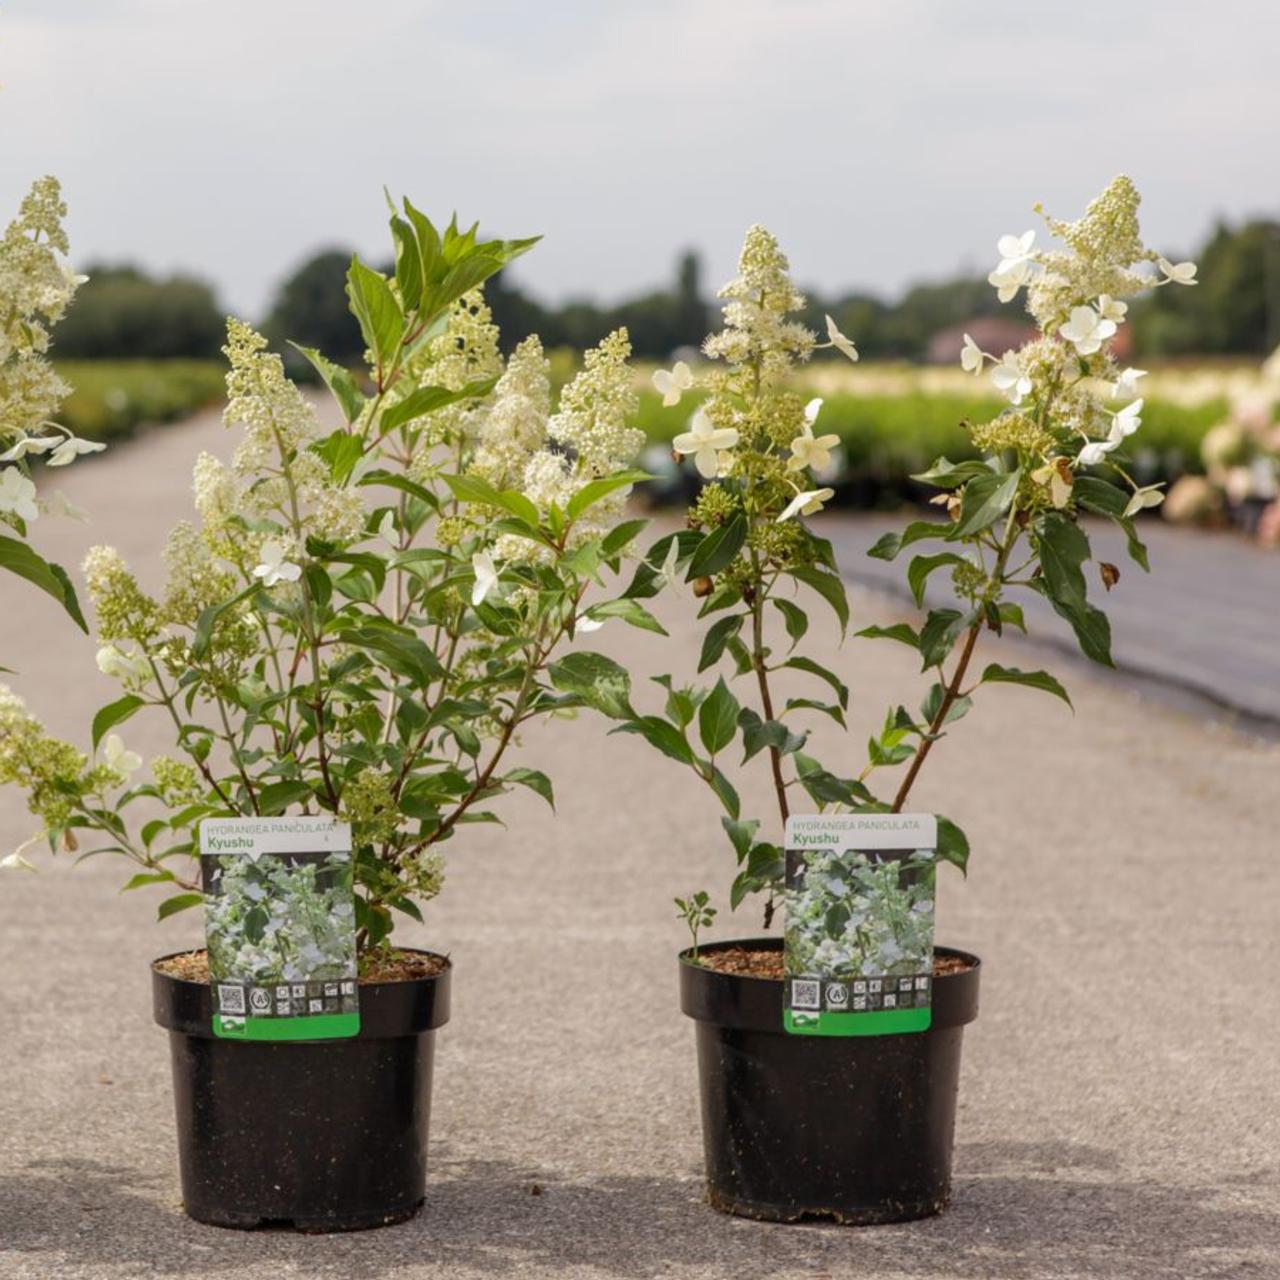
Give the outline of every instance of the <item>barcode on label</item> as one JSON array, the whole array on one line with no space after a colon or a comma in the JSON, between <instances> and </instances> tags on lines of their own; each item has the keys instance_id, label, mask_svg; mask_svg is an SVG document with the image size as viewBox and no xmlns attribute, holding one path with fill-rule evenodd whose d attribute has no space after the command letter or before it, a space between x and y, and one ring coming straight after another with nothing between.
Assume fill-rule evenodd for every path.
<instances>
[{"instance_id":1,"label":"barcode on label","mask_svg":"<svg viewBox=\"0 0 1280 1280\"><path fill-rule=\"evenodd\" d=\"M245 996L244 989L240 986L225 984L218 984L219 1011L226 1014L245 1015Z\"/></svg>"},{"instance_id":2,"label":"barcode on label","mask_svg":"<svg viewBox=\"0 0 1280 1280\"><path fill-rule=\"evenodd\" d=\"M820 1008L821 985L819 981L809 980L793 979L791 989L791 1007L798 1009L812 1009L816 1010Z\"/></svg>"}]
</instances>

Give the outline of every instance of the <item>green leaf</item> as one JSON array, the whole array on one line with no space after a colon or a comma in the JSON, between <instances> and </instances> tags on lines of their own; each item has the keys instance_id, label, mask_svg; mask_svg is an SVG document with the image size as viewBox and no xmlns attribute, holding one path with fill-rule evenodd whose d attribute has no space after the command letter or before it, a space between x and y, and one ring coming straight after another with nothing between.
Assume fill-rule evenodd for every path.
<instances>
[{"instance_id":1,"label":"green leaf","mask_svg":"<svg viewBox=\"0 0 1280 1280\"><path fill-rule=\"evenodd\" d=\"M317 349L306 347L290 341L290 345L308 360L320 375L341 409L346 423L353 423L359 416L365 401L350 371L329 360Z\"/></svg>"},{"instance_id":2,"label":"green leaf","mask_svg":"<svg viewBox=\"0 0 1280 1280\"><path fill-rule=\"evenodd\" d=\"M832 608L840 622L842 635L847 629L849 618L849 610L845 585L842 579L836 575L820 570L812 566L798 566L788 571L793 578L814 590L823 597Z\"/></svg>"},{"instance_id":3,"label":"green leaf","mask_svg":"<svg viewBox=\"0 0 1280 1280\"><path fill-rule=\"evenodd\" d=\"M443 408L470 399L482 398L490 393L497 379L490 378L470 382L457 391L441 386L426 386L420 387L382 412L379 417L379 431L384 435L407 423Z\"/></svg>"},{"instance_id":4,"label":"green leaf","mask_svg":"<svg viewBox=\"0 0 1280 1280\"><path fill-rule=\"evenodd\" d=\"M667 716L672 722L682 729L688 726L692 721L696 712L697 703L701 698L696 698L690 689L678 689L673 687L669 676L664 675L651 678L667 691L665 710Z\"/></svg>"},{"instance_id":5,"label":"green leaf","mask_svg":"<svg viewBox=\"0 0 1280 1280\"><path fill-rule=\"evenodd\" d=\"M204 901L204 894L197 892L188 892L171 897L161 902L158 908L158 919L163 920L173 915L190 908L202 905Z\"/></svg>"},{"instance_id":6,"label":"green leaf","mask_svg":"<svg viewBox=\"0 0 1280 1280\"><path fill-rule=\"evenodd\" d=\"M622 619L630 625L665 636L668 634L659 621L646 609L633 599L620 598L593 606L588 611L588 616L594 620L600 620L617 617Z\"/></svg>"},{"instance_id":7,"label":"green leaf","mask_svg":"<svg viewBox=\"0 0 1280 1280\"><path fill-rule=\"evenodd\" d=\"M1012 625L1016 627L1026 635L1027 630L1024 615L1021 606L1013 602L1002 602L998 607L997 614L1002 623Z\"/></svg>"},{"instance_id":8,"label":"green leaf","mask_svg":"<svg viewBox=\"0 0 1280 1280\"><path fill-rule=\"evenodd\" d=\"M922 701L920 709L925 726L931 725L941 707L945 694L945 686L940 683L934 683ZM972 698L963 695L953 699L943 723L949 723L959 720L972 708Z\"/></svg>"},{"instance_id":9,"label":"green leaf","mask_svg":"<svg viewBox=\"0 0 1280 1280\"><path fill-rule=\"evenodd\" d=\"M699 734L703 745L710 756L714 757L734 740L736 733L740 705L721 677L710 694L702 703L698 710Z\"/></svg>"},{"instance_id":10,"label":"green leaf","mask_svg":"<svg viewBox=\"0 0 1280 1280\"><path fill-rule=\"evenodd\" d=\"M574 521L594 504L615 491L653 478L650 473L640 470L625 470L609 476L589 482L574 494L569 501L566 508L566 515L570 523Z\"/></svg>"},{"instance_id":11,"label":"green leaf","mask_svg":"<svg viewBox=\"0 0 1280 1280\"><path fill-rule=\"evenodd\" d=\"M292 804L306 803L314 799L312 788L304 781L291 779L275 782L258 789L257 796L259 811L265 816L279 816Z\"/></svg>"},{"instance_id":12,"label":"green leaf","mask_svg":"<svg viewBox=\"0 0 1280 1280\"><path fill-rule=\"evenodd\" d=\"M739 863L747 857L755 834L760 825L758 820L737 821L723 815L720 822L729 837Z\"/></svg>"},{"instance_id":13,"label":"green leaf","mask_svg":"<svg viewBox=\"0 0 1280 1280\"><path fill-rule=\"evenodd\" d=\"M825 769L816 759L796 752L795 759L797 772L802 786L817 804L841 803L852 806L872 798L868 789L857 780L840 778Z\"/></svg>"},{"instance_id":14,"label":"green leaf","mask_svg":"<svg viewBox=\"0 0 1280 1280\"><path fill-rule=\"evenodd\" d=\"M103 736L114 727L128 720L138 709L146 704L145 699L133 694L126 694L117 700L100 708L93 718L92 727L92 747L96 751Z\"/></svg>"},{"instance_id":15,"label":"green leaf","mask_svg":"<svg viewBox=\"0 0 1280 1280\"><path fill-rule=\"evenodd\" d=\"M908 569L908 582L917 608L923 606L927 580L933 571L945 565L962 564L965 559L955 553L945 552L926 556L922 555L913 558Z\"/></svg>"},{"instance_id":16,"label":"green leaf","mask_svg":"<svg viewBox=\"0 0 1280 1280\"><path fill-rule=\"evenodd\" d=\"M1116 518L1115 522L1126 535L1127 547L1129 557L1146 572L1150 573L1150 566L1147 548L1137 534L1134 520L1130 518Z\"/></svg>"},{"instance_id":17,"label":"green leaf","mask_svg":"<svg viewBox=\"0 0 1280 1280\"><path fill-rule=\"evenodd\" d=\"M844 711L839 705L832 703L825 703L816 699L800 697L792 697L787 699L785 709L788 712L799 709L805 709L819 712L828 716L843 728L847 728Z\"/></svg>"},{"instance_id":18,"label":"green leaf","mask_svg":"<svg viewBox=\"0 0 1280 1280\"><path fill-rule=\"evenodd\" d=\"M1106 615L1095 607L1086 603L1082 606L1065 605L1051 598L1050 602L1055 611L1070 624L1085 655L1102 666L1115 666L1110 651L1110 626Z\"/></svg>"},{"instance_id":19,"label":"green leaf","mask_svg":"<svg viewBox=\"0 0 1280 1280\"><path fill-rule=\"evenodd\" d=\"M703 642L698 668L699 673L714 665L721 657L730 639L738 634L743 624L743 616L734 614L725 616L717 620L708 630Z\"/></svg>"},{"instance_id":20,"label":"green leaf","mask_svg":"<svg viewBox=\"0 0 1280 1280\"><path fill-rule=\"evenodd\" d=\"M984 462L972 460L954 464L944 457L939 457L928 471L911 475L911 479L943 489L953 489L975 478L991 471Z\"/></svg>"},{"instance_id":21,"label":"green leaf","mask_svg":"<svg viewBox=\"0 0 1280 1280\"><path fill-rule=\"evenodd\" d=\"M0 569L6 569L34 584L58 601L82 630L87 633L88 628L80 609L74 589L66 572L60 567L45 560L24 542L7 536L0 536Z\"/></svg>"},{"instance_id":22,"label":"green leaf","mask_svg":"<svg viewBox=\"0 0 1280 1280\"><path fill-rule=\"evenodd\" d=\"M1041 516L1035 531L1042 575L1034 585L1050 602L1056 612L1071 624L1083 652L1093 660L1108 666L1113 666L1110 650L1110 625L1105 615L1087 602L1085 578L1081 566L1091 553L1088 538L1078 526L1054 511Z\"/></svg>"},{"instance_id":23,"label":"green leaf","mask_svg":"<svg viewBox=\"0 0 1280 1280\"><path fill-rule=\"evenodd\" d=\"M507 772L504 777L505 782L516 783L527 787L543 798L554 811L555 806L552 782L546 774L538 770L524 767L518 767Z\"/></svg>"},{"instance_id":24,"label":"green leaf","mask_svg":"<svg viewBox=\"0 0 1280 1280\"><path fill-rule=\"evenodd\" d=\"M742 514L736 514L726 523L716 528L699 543L692 556L686 575L686 582L705 576L710 577L727 567L735 558L746 541L747 523Z\"/></svg>"},{"instance_id":25,"label":"green leaf","mask_svg":"<svg viewBox=\"0 0 1280 1280\"><path fill-rule=\"evenodd\" d=\"M659 751L678 762L690 765L694 763L693 751L682 732L669 722L657 716L644 716L625 721L611 732L616 733L632 733L641 736Z\"/></svg>"},{"instance_id":26,"label":"green leaf","mask_svg":"<svg viewBox=\"0 0 1280 1280\"><path fill-rule=\"evenodd\" d=\"M399 216L392 214L390 224L396 248L395 273L400 296L408 310L416 310L420 304L425 281L422 254L415 230Z\"/></svg>"},{"instance_id":27,"label":"green leaf","mask_svg":"<svg viewBox=\"0 0 1280 1280\"><path fill-rule=\"evenodd\" d=\"M737 792L722 771L717 768L713 767L709 781L710 785L720 800L729 817L735 820L739 818L740 810L740 800Z\"/></svg>"},{"instance_id":28,"label":"green leaf","mask_svg":"<svg viewBox=\"0 0 1280 1280\"><path fill-rule=\"evenodd\" d=\"M1059 698L1071 706L1071 701L1064 687L1052 676L1043 670L1033 671L1025 671L990 663L982 673L981 683L997 682L1018 684L1042 690Z\"/></svg>"},{"instance_id":29,"label":"green leaf","mask_svg":"<svg viewBox=\"0 0 1280 1280\"><path fill-rule=\"evenodd\" d=\"M319 443L312 446L312 450L328 464L331 477L337 484L342 485L348 480L356 464L362 456L364 447L362 437L349 433L340 427Z\"/></svg>"},{"instance_id":30,"label":"green leaf","mask_svg":"<svg viewBox=\"0 0 1280 1280\"><path fill-rule=\"evenodd\" d=\"M878 767L896 765L905 761L915 754L915 746L909 743L888 741L883 737L879 738L872 737L868 741L868 758L870 763Z\"/></svg>"},{"instance_id":31,"label":"green leaf","mask_svg":"<svg viewBox=\"0 0 1280 1280\"><path fill-rule=\"evenodd\" d=\"M1088 538L1078 525L1055 512L1049 512L1041 517L1036 531L1043 581L1050 599L1064 605L1083 606L1086 598L1086 584L1081 565L1091 556Z\"/></svg>"},{"instance_id":32,"label":"green leaf","mask_svg":"<svg viewBox=\"0 0 1280 1280\"><path fill-rule=\"evenodd\" d=\"M786 599L774 597L770 597L772 604L782 613L787 633L792 642L792 647L806 634L809 624L807 616L803 609Z\"/></svg>"},{"instance_id":33,"label":"green leaf","mask_svg":"<svg viewBox=\"0 0 1280 1280\"><path fill-rule=\"evenodd\" d=\"M937 815L938 859L956 865L967 877L967 865L970 849L967 838L962 830L947 818Z\"/></svg>"},{"instance_id":34,"label":"green leaf","mask_svg":"<svg viewBox=\"0 0 1280 1280\"><path fill-rule=\"evenodd\" d=\"M958 522L951 529L950 540L958 540L983 531L1005 512L1015 497L1021 476L1021 470L1016 468L1007 474L988 472L967 481L961 496L961 505Z\"/></svg>"},{"instance_id":35,"label":"green leaf","mask_svg":"<svg viewBox=\"0 0 1280 1280\"><path fill-rule=\"evenodd\" d=\"M785 862L783 854L775 845L763 842L751 847L746 866L733 883L730 896L731 909L736 909L748 894L759 892L782 881L785 874Z\"/></svg>"},{"instance_id":36,"label":"green leaf","mask_svg":"<svg viewBox=\"0 0 1280 1280\"><path fill-rule=\"evenodd\" d=\"M866 554L870 557L890 561L894 560L903 548L917 541L935 538L947 538L952 527L949 523L929 521L917 521L909 524L901 532L890 532L882 535Z\"/></svg>"},{"instance_id":37,"label":"green leaf","mask_svg":"<svg viewBox=\"0 0 1280 1280\"><path fill-rule=\"evenodd\" d=\"M348 272L346 290L352 312L358 321L366 346L372 351L380 373L386 372L398 347L403 331L403 315L386 279L353 256Z\"/></svg>"},{"instance_id":38,"label":"green leaf","mask_svg":"<svg viewBox=\"0 0 1280 1280\"><path fill-rule=\"evenodd\" d=\"M606 559L619 554L649 523L644 519L637 519L617 524L601 541L601 554Z\"/></svg>"},{"instance_id":39,"label":"green leaf","mask_svg":"<svg viewBox=\"0 0 1280 1280\"><path fill-rule=\"evenodd\" d=\"M340 633L344 641L377 655L379 661L386 669L411 681L419 688L424 688L443 674L443 667L430 647L410 632L376 618L366 618L363 625L342 628Z\"/></svg>"},{"instance_id":40,"label":"green leaf","mask_svg":"<svg viewBox=\"0 0 1280 1280\"><path fill-rule=\"evenodd\" d=\"M743 764L763 749L772 748L784 755L802 749L808 737L807 733L801 734L792 733L785 723L777 720L763 721L757 712L749 708L743 708L739 715L739 726L742 730L744 746Z\"/></svg>"},{"instance_id":41,"label":"green leaf","mask_svg":"<svg viewBox=\"0 0 1280 1280\"><path fill-rule=\"evenodd\" d=\"M955 640L966 625L966 616L956 609L931 610L920 633L919 648L923 663L922 670L941 664L950 652Z\"/></svg>"},{"instance_id":42,"label":"green leaf","mask_svg":"<svg viewBox=\"0 0 1280 1280\"><path fill-rule=\"evenodd\" d=\"M470 475L461 476L445 475L444 479L458 499L466 502L497 507L507 511L536 531L541 523L537 506L525 495L512 491L499 491L481 477Z\"/></svg>"},{"instance_id":43,"label":"green leaf","mask_svg":"<svg viewBox=\"0 0 1280 1280\"><path fill-rule=\"evenodd\" d=\"M219 618L227 611L235 607L258 591L260 584L254 583L231 599L210 606L201 612L195 627L191 649L192 657L198 661L206 655L210 644L213 630Z\"/></svg>"},{"instance_id":44,"label":"green leaf","mask_svg":"<svg viewBox=\"0 0 1280 1280\"><path fill-rule=\"evenodd\" d=\"M175 877L171 871L161 870L153 872L142 872L134 875L121 889L121 893L159 883L173 882Z\"/></svg>"},{"instance_id":45,"label":"green leaf","mask_svg":"<svg viewBox=\"0 0 1280 1280\"><path fill-rule=\"evenodd\" d=\"M548 672L555 687L578 698L583 703L614 719L634 719L634 714L629 702L630 678L626 670L613 660L595 652L580 650L571 652L548 668Z\"/></svg>"},{"instance_id":46,"label":"green leaf","mask_svg":"<svg viewBox=\"0 0 1280 1280\"><path fill-rule=\"evenodd\" d=\"M915 650L919 650L920 638L914 629L906 623L898 623L885 627L877 625L868 626L855 633L857 637L870 638L888 638L902 643Z\"/></svg>"},{"instance_id":47,"label":"green leaf","mask_svg":"<svg viewBox=\"0 0 1280 1280\"><path fill-rule=\"evenodd\" d=\"M782 664L786 668L799 670L815 676L827 683L835 693L841 709L847 711L849 695L848 687L833 673L816 662L806 657L794 657Z\"/></svg>"},{"instance_id":48,"label":"green leaf","mask_svg":"<svg viewBox=\"0 0 1280 1280\"><path fill-rule=\"evenodd\" d=\"M1128 497L1123 490L1107 481L1095 476L1079 475L1074 480L1071 492L1080 506L1096 513L1114 517L1122 517L1127 506Z\"/></svg>"}]
</instances>

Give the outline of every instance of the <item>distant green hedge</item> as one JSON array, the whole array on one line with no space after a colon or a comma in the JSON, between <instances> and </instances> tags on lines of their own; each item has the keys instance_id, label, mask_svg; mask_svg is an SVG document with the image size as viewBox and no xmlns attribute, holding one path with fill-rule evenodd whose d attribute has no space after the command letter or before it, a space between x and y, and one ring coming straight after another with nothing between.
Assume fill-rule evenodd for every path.
<instances>
[{"instance_id":1,"label":"distant green hedge","mask_svg":"<svg viewBox=\"0 0 1280 1280\"><path fill-rule=\"evenodd\" d=\"M177 420L223 398L225 366L218 361L172 359L151 361L56 360L57 371L73 388L56 419L76 434L87 439L108 440L126 435L142 423L161 423Z\"/></svg>"},{"instance_id":2,"label":"distant green hedge","mask_svg":"<svg viewBox=\"0 0 1280 1280\"><path fill-rule=\"evenodd\" d=\"M900 488L911 474L925 470L941 454L958 460L974 453L961 421L988 421L1004 404L991 398L911 393L899 395L831 395L825 399L816 428L819 433L834 432L841 437L847 466L843 481ZM1147 400L1140 432L1129 445L1145 482L1172 479L1185 472L1202 470L1198 444L1207 430L1225 417L1226 403L1220 400L1187 407L1169 401ZM653 441L666 442L686 428L694 407L690 401L665 409L656 393L643 391L637 422Z\"/></svg>"}]
</instances>

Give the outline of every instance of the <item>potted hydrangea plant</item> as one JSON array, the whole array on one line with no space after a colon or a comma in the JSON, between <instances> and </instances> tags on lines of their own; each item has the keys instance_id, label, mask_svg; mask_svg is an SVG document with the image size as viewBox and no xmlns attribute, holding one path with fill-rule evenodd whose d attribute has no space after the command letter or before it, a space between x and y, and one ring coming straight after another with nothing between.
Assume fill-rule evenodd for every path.
<instances>
[{"instance_id":1,"label":"potted hydrangea plant","mask_svg":"<svg viewBox=\"0 0 1280 1280\"><path fill-rule=\"evenodd\" d=\"M170 1031L185 1208L196 1219L237 1227L282 1220L303 1229L346 1229L390 1222L414 1213L423 1199L434 1030L449 1017L449 960L390 945L397 915L416 920L443 883L442 845L472 823L498 821L492 806L517 785L553 801L547 774L513 759L522 724L571 703L590 666L572 648L576 633L611 617L652 622L636 602L586 599L644 524L621 520L640 436L625 424L635 404L625 331L606 338L552 407L548 362L532 337L504 363L479 285L534 242L485 241L453 224L441 232L408 202L390 218L397 259L390 279L354 259L347 289L369 351L360 377L306 350L337 402L342 424L330 430L251 327L229 321L226 423L243 431L230 467L204 454L194 464L196 523L180 523L167 539L168 585L150 596L111 547L94 547L84 565L101 645L98 664L122 683L121 696L93 717L91 753L51 737L9 691L0 688L0 781L24 786L48 846L120 855L133 873L125 888L160 888L162 919L206 901L195 866L201 823L229 817L330 816L351 826L350 878L360 959L360 1032L352 1039L258 1044L213 1036L206 953L169 955L153 965L155 1018ZM267 867L224 871L208 937L264 972L297 941L284 936L284 893L318 922L305 942L322 963L344 909L327 866L303 884L277 885ZM126 721L146 713L170 724L173 750L146 763L121 740Z\"/></svg>"},{"instance_id":2,"label":"potted hydrangea plant","mask_svg":"<svg viewBox=\"0 0 1280 1280\"><path fill-rule=\"evenodd\" d=\"M845 629L849 610L830 546L804 523L833 495L813 473L826 465L837 438L819 433L821 403L795 395L787 375L818 346L817 337L788 317L802 305L774 239L758 226L748 232L737 279L723 290L725 326L703 348L715 365L697 377L686 365L658 373L655 383L669 400L690 391L704 395L690 431L673 442L707 481L689 515L690 529L656 542L627 592L643 599L666 587L692 592L706 626L696 683L661 677L665 703L649 713L614 711L619 725L694 772L716 795L736 865L729 906L759 895L767 928L784 893L783 830L795 812L901 813L928 757L983 683L1016 683L1068 698L1049 673L972 662L980 637L1026 626L1016 592L1037 594L1068 622L1089 658L1110 663L1107 618L1087 595L1084 565L1092 553L1080 516L1095 513L1121 526L1135 562L1148 567L1133 517L1160 501L1160 489L1135 483L1125 462L1125 442L1141 423L1136 370L1119 368L1107 350L1132 294L1165 282L1194 283L1192 264L1168 264L1140 243L1133 183L1119 177L1076 223L1047 222L1066 248L1039 252L1032 235L1003 237L992 282L1007 300L1026 287L1038 337L997 360L966 341L962 364L977 375L987 370L1011 404L990 422L969 428L983 459L955 464L941 458L921 480L938 488L949 519L917 521L880 539L869 554L890 560L912 543L934 540L940 549L911 559L907 577L919 606L930 575L948 569L957 603L928 610L920 625L868 626L858 634L901 641L919 654L930 684L917 713L892 705L857 771L827 768L810 753L802 717L817 714L844 724L849 690L840 676L799 652L809 628L808 602L820 596ZM709 1199L723 1211L782 1221L820 1215L851 1224L906 1219L938 1212L947 1203L962 1030L977 1014L978 958L944 947L934 948L932 1024L922 1033L827 1039L786 1034L783 1024L783 939L765 936L699 946L698 934L716 914L709 893L701 890L675 900L694 944L680 955L681 1007L696 1020ZM855 875L859 922L884 927L883 946L899 956L932 933L931 900L870 865ZM847 946L850 913L822 910L802 894L788 900L788 945L834 953ZM730 758L753 768L774 812L769 823L751 815L724 770ZM969 845L957 825L937 818L937 859L965 868ZM803 677L818 693L781 699L776 684ZM828 344L856 359L852 346L828 318ZM906 767L889 789L873 789L883 774ZM1120 571L1103 562L1100 585L1113 586ZM932 861L914 883L928 886Z\"/></svg>"},{"instance_id":3,"label":"potted hydrangea plant","mask_svg":"<svg viewBox=\"0 0 1280 1280\"><path fill-rule=\"evenodd\" d=\"M0 296L6 300L0 330L0 528L0 568L26 580L55 598L82 629L87 630L70 577L61 566L48 562L26 541L28 526L45 511L72 512L59 495L41 500L30 474L30 460L41 456L48 466L65 466L83 454L100 451L104 444L79 439L52 420L70 389L46 358L52 329L62 317L84 278L71 273L64 260L70 248L62 223L67 211L57 179L47 176L34 183L0 241Z\"/></svg>"}]
</instances>

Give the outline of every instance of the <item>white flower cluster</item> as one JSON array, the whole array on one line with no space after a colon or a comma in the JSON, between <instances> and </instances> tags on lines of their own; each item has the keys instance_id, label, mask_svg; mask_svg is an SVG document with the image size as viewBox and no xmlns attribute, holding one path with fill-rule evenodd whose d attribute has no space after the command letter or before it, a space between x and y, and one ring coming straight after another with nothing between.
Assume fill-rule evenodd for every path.
<instances>
[{"instance_id":1,"label":"white flower cluster","mask_svg":"<svg viewBox=\"0 0 1280 1280\"><path fill-rule=\"evenodd\" d=\"M644 444L644 433L627 425L638 404L628 363L630 345L626 330L619 329L585 354L583 368L562 392L557 412L550 414L548 366L537 338L526 339L512 356L479 429L479 445L471 468L497 487L518 489L544 513L554 505L563 512L571 499L585 484L629 467ZM629 488L625 486L592 505L573 525L566 544L571 548L610 530L622 516ZM529 562L545 560L549 550L527 539L506 533L495 542L493 554L498 561Z\"/></svg>"},{"instance_id":2,"label":"white flower cluster","mask_svg":"<svg viewBox=\"0 0 1280 1280\"><path fill-rule=\"evenodd\" d=\"M549 365L538 337L534 334L518 344L495 388L492 402L479 429L479 444L471 468L499 489L509 489L521 486L530 459L545 446L550 409Z\"/></svg>"},{"instance_id":3,"label":"white flower cluster","mask_svg":"<svg viewBox=\"0 0 1280 1280\"><path fill-rule=\"evenodd\" d=\"M499 330L480 289L465 294L451 307L444 331L424 344L405 359L401 376L387 399L389 405L422 386L433 385L457 392L469 384L499 377L504 369L499 347ZM420 480L430 473L433 466L432 451L445 440L456 444L475 440L483 424L490 401L465 400L432 412L424 421L413 470Z\"/></svg>"},{"instance_id":4,"label":"white flower cluster","mask_svg":"<svg viewBox=\"0 0 1280 1280\"><path fill-rule=\"evenodd\" d=\"M735 476L749 484L749 474L773 469L774 450L786 444L791 455L785 464L786 481L777 488L776 523L818 512L834 492L830 487L807 489L789 477L811 469L818 476L834 473L832 454L840 442L835 434L815 436L813 428L823 401L812 399L802 411L794 397L772 394L796 363L806 361L814 350L833 349L856 362L858 351L830 316L825 317L828 340L821 344L810 330L788 316L806 303L790 279L789 264L775 237L761 225L748 228L740 256L738 276L722 288L724 329L708 338L703 349L708 358L726 361L728 371L709 374L704 382L711 395L695 412L686 431L675 436L671 444L676 454L692 457L697 471L706 481ZM668 408L677 404L685 393L696 388L696 379L687 364L678 361L671 370L656 370L652 382Z\"/></svg>"},{"instance_id":5,"label":"white flower cluster","mask_svg":"<svg viewBox=\"0 0 1280 1280\"><path fill-rule=\"evenodd\" d=\"M583 370L563 389L558 409L547 425L549 438L576 456L578 472L586 478L601 478L629 465L645 442L644 432L627 424L639 405L627 362L632 351L626 329L619 329L608 335L599 345L585 353Z\"/></svg>"},{"instance_id":6,"label":"white flower cluster","mask_svg":"<svg viewBox=\"0 0 1280 1280\"><path fill-rule=\"evenodd\" d=\"M356 541L364 535L368 513L358 486L333 484L325 461L309 448L322 434L315 410L286 375L280 357L268 351L266 338L239 320L228 319L228 359L226 425L242 425L245 433L235 452L230 471L208 454L199 455L193 472L195 502L214 550L227 556L234 540L240 552L232 556L239 563L271 546L282 549L275 562L302 556L301 540L308 534L339 545ZM284 527L278 534L249 534L248 528L270 520ZM274 582L297 580L297 573L257 574ZM239 516L237 536L232 540L231 527Z\"/></svg>"},{"instance_id":7,"label":"white flower cluster","mask_svg":"<svg viewBox=\"0 0 1280 1280\"><path fill-rule=\"evenodd\" d=\"M1016 427L1028 436L1027 422L1075 441L1073 455L1060 457L1049 449L1035 478L1050 488L1053 505L1063 507L1070 500L1072 472L1099 464L1140 427L1143 400L1134 398L1145 370L1118 367L1106 347L1128 315L1127 296L1168 284L1195 285L1196 266L1189 262L1173 264L1142 244L1137 215L1140 197L1130 178L1120 175L1090 204L1082 218L1072 224L1045 217L1048 230L1068 246L1062 250L1036 250L1034 230L1001 237L996 247L1001 257L988 279L1005 302L1027 288L1027 308L1042 332L1040 337L998 358L982 351L967 333L960 360L963 369L977 376L989 366L993 385L1019 410ZM1162 502L1160 488L1135 486L1127 515ZM1107 407L1106 400L1132 400L1118 411ZM1158 277L1138 268L1154 262ZM986 434L998 435L999 419Z\"/></svg>"},{"instance_id":8,"label":"white flower cluster","mask_svg":"<svg viewBox=\"0 0 1280 1280\"><path fill-rule=\"evenodd\" d=\"M726 328L705 340L704 351L709 358L723 360L735 366L759 359L762 363L762 376L768 380L786 373L792 358L806 359L814 347L815 337L803 324L787 319L788 313L804 308L805 298L794 286L789 275L789 264L775 237L765 228L757 224L748 228L739 260L739 275L720 290L719 296L728 300L722 311Z\"/></svg>"},{"instance_id":9,"label":"white flower cluster","mask_svg":"<svg viewBox=\"0 0 1280 1280\"><path fill-rule=\"evenodd\" d=\"M227 344L223 349L230 366L226 379L228 401L223 415L226 426L241 425L246 433L232 460L235 472L243 476L255 476L267 470L278 470L281 456L301 449L321 434L316 414L297 387L286 377L280 356L268 351L266 338L238 318L227 319Z\"/></svg>"},{"instance_id":10,"label":"white flower cluster","mask_svg":"<svg viewBox=\"0 0 1280 1280\"><path fill-rule=\"evenodd\" d=\"M25 458L45 454L48 466L66 466L78 456L103 449L103 444L78 439L51 421L70 388L55 372L46 358L52 328L61 318L83 278L72 274L62 259L69 247L62 223L66 210L56 178L46 177L35 182L0 241L0 296L5 302L0 314L0 465L0 498L0 524L35 520L41 509L34 485L25 472Z\"/></svg>"}]
</instances>

